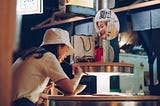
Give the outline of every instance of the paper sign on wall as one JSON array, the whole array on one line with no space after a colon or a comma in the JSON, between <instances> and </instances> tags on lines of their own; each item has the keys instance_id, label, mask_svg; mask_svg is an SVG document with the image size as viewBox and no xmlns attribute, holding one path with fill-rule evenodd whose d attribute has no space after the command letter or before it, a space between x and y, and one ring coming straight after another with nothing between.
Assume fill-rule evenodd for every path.
<instances>
[{"instance_id":1,"label":"paper sign on wall","mask_svg":"<svg viewBox=\"0 0 160 106\"><path fill-rule=\"evenodd\" d=\"M17 0L17 13L24 14L31 14L42 13L43 11L43 0Z\"/></svg>"}]
</instances>

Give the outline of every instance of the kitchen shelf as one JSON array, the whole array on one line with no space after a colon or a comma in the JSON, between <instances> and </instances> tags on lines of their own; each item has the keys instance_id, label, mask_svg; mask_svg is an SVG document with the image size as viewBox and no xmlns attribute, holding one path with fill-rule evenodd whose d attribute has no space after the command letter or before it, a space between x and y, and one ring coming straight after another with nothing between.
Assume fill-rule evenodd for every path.
<instances>
[{"instance_id":1,"label":"kitchen shelf","mask_svg":"<svg viewBox=\"0 0 160 106\"><path fill-rule=\"evenodd\" d=\"M51 17L45 20L39 24L31 28L31 30L35 30L44 28L53 26L62 24L74 22L88 19L92 19L94 17L88 17L76 16L74 17L62 20L57 21L52 18L54 17Z\"/></svg>"},{"instance_id":2,"label":"kitchen shelf","mask_svg":"<svg viewBox=\"0 0 160 106\"><path fill-rule=\"evenodd\" d=\"M153 1L149 1L135 4L131 4L131 5L118 8L112 9L114 12L119 12L126 11L134 9L143 8L156 5L160 4L160 0L151 0Z\"/></svg>"},{"instance_id":3,"label":"kitchen shelf","mask_svg":"<svg viewBox=\"0 0 160 106\"><path fill-rule=\"evenodd\" d=\"M55 20L54 19L54 15L49 18L45 20L39 24L31 28L31 30L35 30L39 29L53 26L57 25L62 24L73 22L87 19L92 18L93 18L93 16L87 17L77 16L70 18L62 20L57 21ZM112 9L114 12L118 12L131 10L133 9L144 8L148 6L152 6L160 4L160 0L154 0L145 2L134 4L131 5L118 8ZM60 11L59 14L63 15Z\"/></svg>"}]
</instances>

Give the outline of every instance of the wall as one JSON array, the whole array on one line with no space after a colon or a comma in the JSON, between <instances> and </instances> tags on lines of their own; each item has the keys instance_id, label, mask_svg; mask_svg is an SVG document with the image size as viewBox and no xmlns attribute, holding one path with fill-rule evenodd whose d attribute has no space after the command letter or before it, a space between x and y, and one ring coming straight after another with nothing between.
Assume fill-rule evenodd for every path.
<instances>
[{"instance_id":1,"label":"wall","mask_svg":"<svg viewBox=\"0 0 160 106\"><path fill-rule=\"evenodd\" d=\"M126 76L120 76L120 87L122 91L122 92L126 92L126 90L131 90L134 92L132 93L137 93L139 89L140 84L142 84L143 88L143 90L147 93L149 93L148 86L145 86L144 83L144 73L145 71L149 72L148 57L149 56L141 55L128 54L120 53L120 61L122 61L133 64L135 65L134 70L134 75ZM156 70L157 72L156 65L156 60L154 63L154 76L157 76L156 75ZM155 81L156 79L156 77L155 77Z\"/></svg>"}]
</instances>

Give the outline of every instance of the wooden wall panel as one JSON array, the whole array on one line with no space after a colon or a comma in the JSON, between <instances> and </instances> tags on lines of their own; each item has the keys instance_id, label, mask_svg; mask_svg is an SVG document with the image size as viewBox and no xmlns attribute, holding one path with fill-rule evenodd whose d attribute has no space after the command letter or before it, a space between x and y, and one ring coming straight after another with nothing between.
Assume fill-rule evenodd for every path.
<instances>
[{"instance_id":1,"label":"wooden wall panel","mask_svg":"<svg viewBox=\"0 0 160 106\"><path fill-rule=\"evenodd\" d=\"M11 106L10 102L11 103L12 83L11 84L12 74L11 70L12 58L13 46L14 40L13 40L15 33L15 28L16 10L16 4L15 0L1 0L0 7L0 15L1 13L0 20L0 106Z\"/></svg>"}]
</instances>

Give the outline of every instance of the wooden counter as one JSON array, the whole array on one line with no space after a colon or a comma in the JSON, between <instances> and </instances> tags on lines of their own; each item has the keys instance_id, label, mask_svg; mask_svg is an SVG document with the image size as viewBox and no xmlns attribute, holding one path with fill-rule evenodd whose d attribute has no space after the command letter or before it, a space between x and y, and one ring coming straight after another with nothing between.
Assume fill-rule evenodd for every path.
<instances>
[{"instance_id":1,"label":"wooden counter","mask_svg":"<svg viewBox=\"0 0 160 106\"><path fill-rule=\"evenodd\" d=\"M48 102L49 106L90 106L88 105L93 106L160 106L160 96L100 96L84 95L77 95L75 96L48 96L47 99L48 97ZM66 104L68 105L63 105ZM127 104L129 105L126 105Z\"/></svg>"}]
</instances>

